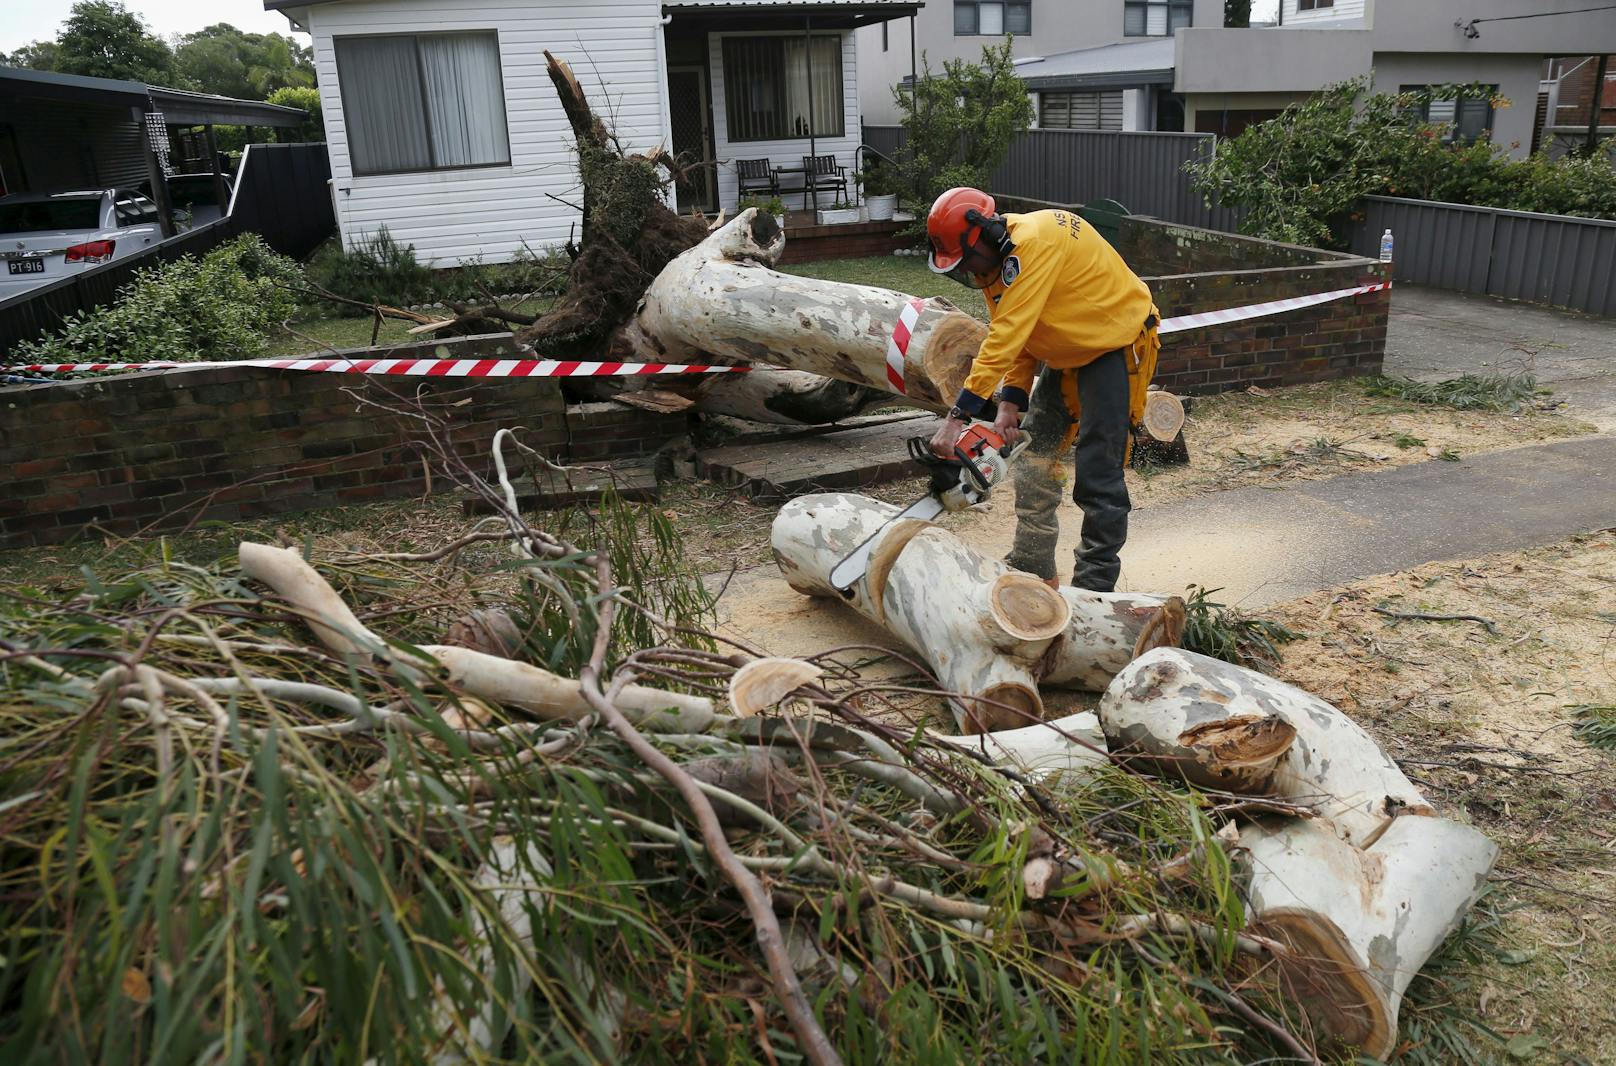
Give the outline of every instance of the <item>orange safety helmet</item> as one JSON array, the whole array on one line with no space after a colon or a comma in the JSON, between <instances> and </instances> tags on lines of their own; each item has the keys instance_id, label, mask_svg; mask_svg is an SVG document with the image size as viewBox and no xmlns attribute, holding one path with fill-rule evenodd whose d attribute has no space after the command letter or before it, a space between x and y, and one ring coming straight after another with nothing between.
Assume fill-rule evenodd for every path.
<instances>
[{"instance_id":1,"label":"orange safety helmet","mask_svg":"<svg viewBox=\"0 0 1616 1066\"><path fill-rule=\"evenodd\" d=\"M972 287L979 287L978 283L960 268L963 257L983 238L983 222L995 217L996 204L991 196L975 188L957 187L944 192L932 204L927 221L927 229L930 246L928 264L934 273L944 274Z\"/></svg>"}]
</instances>

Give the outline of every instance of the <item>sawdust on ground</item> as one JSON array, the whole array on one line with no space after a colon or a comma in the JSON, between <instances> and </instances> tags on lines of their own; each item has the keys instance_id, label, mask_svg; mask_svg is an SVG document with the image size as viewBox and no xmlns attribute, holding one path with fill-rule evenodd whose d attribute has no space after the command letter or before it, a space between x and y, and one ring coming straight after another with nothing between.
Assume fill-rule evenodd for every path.
<instances>
[{"instance_id":1,"label":"sawdust on ground","mask_svg":"<svg viewBox=\"0 0 1616 1066\"><path fill-rule=\"evenodd\" d=\"M1233 488L1282 480L1319 480L1343 473L1429 461L1462 461L1465 456L1594 432L1595 428L1551 409L1530 408L1518 413L1458 410L1369 395L1358 381L1335 382L1218 395L1193 400L1185 431L1192 463L1145 473L1130 472L1130 492L1136 506L1169 502Z\"/></svg>"},{"instance_id":2,"label":"sawdust on ground","mask_svg":"<svg viewBox=\"0 0 1616 1066\"><path fill-rule=\"evenodd\" d=\"M1470 820L1501 845L1492 898L1483 906L1504 914L1495 950L1455 978L1454 1002L1506 1037L1544 1037L1543 1061L1616 1063L1616 823L1616 753L1592 748L1575 729L1579 707L1616 707L1616 529L1539 548L1463 562L1444 562L1368 579L1266 609L1264 614L1308 635L1286 647L1278 676L1338 706L1366 726L1446 814ZM1492 622L1496 633L1479 622L1398 620L1376 612L1377 607L1398 613L1471 614Z\"/></svg>"}]
</instances>

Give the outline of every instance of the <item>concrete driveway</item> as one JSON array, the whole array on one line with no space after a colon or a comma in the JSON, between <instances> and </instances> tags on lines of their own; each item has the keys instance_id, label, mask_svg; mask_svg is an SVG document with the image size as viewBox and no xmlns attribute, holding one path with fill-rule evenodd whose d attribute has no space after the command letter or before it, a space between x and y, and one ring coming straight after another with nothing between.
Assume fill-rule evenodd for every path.
<instances>
[{"instance_id":1,"label":"concrete driveway","mask_svg":"<svg viewBox=\"0 0 1616 1066\"><path fill-rule=\"evenodd\" d=\"M1568 401L1570 415L1598 426L1604 432L1616 432L1616 320L1442 290L1400 285L1393 290L1385 366L1388 374L1405 374L1424 380L1442 380L1462 374L1530 370L1561 399Z\"/></svg>"}]
</instances>

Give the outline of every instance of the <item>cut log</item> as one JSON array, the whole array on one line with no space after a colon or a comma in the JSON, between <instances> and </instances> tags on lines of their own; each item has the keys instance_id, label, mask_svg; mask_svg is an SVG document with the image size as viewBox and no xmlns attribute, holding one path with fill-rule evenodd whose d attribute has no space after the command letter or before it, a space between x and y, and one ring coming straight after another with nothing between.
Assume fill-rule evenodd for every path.
<instances>
[{"instance_id":1,"label":"cut log","mask_svg":"<svg viewBox=\"0 0 1616 1066\"><path fill-rule=\"evenodd\" d=\"M1184 600L1180 598L1137 593L1099 593L1067 586L1059 589L1071 608L1071 620L1064 639L1054 652L1043 680L1045 684L1098 692L1104 691L1118 673L1138 655L1157 647L1176 647L1181 643L1186 619Z\"/></svg>"},{"instance_id":2,"label":"cut log","mask_svg":"<svg viewBox=\"0 0 1616 1066\"><path fill-rule=\"evenodd\" d=\"M1362 850L1347 844L1317 819L1249 824L1239 834L1249 879L1249 930L1289 947L1276 961L1285 997L1300 1004L1318 1028L1378 1058L1386 1058L1396 1045L1398 1010L1407 987L1431 954L1458 925L1481 892L1499 849L1470 826L1434 817L1407 815L1394 819L1372 846Z\"/></svg>"},{"instance_id":3,"label":"cut log","mask_svg":"<svg viewBox=\"0 0 1616 1066\"><path fill-rule=\"evenodd\" d=\"M928 730L927 739L955 748L977 752L998 764L1040 777L1070 771L1083 772L1110 762L1105 750L1105 739L1093 712L1079 712L1050 722L970 736L951 736Z\"/></svg>"},{"instance_id":4,"label":"cut log","mask_svg":"<svg viewBox=\"0 0 1616 1066\"><path fill-rule=\"evenodd\" d=\"M1195 784L1247 794L1272 794L1292 802L1314 806L1345 841L1363 847L1373 842L1400 813L1430 814L1432 810L1425 798L1364 730L1335 707L1303 691L1255 671L1176 648L1159 648L1136 659L1118 674L1100 702L1099 719L1113 753L1132 753L1159 771L1180 776Z\"/></svg>"},{"instance_id":5,"label":"cut log","mask_svg":"<svg viewBox=\"0 0 1616 1066\"><path fill-rule=\"evenodd\" d=\"M955 396L986 333L985 325L938 297L923 301L909 334L900 377L888 366L888 353L902 313L916 298L890 290L787 275L768 269L783 249L784 235L771 216L749 209L668 264L648 287L635 317L617 336L611 357L619 360L758 362L824 376L889 393L902 393L914 404L936 410L945 409Z\"/></svg>"},{"instance_id":6,"label":"cut log","mask_svg":"<svg viewBox=\"0 0 1616 1066\"><path fill-rule=\"evenodd\" d=\"M1042 701L1037 688L1038 672L1053 642L1063 637L1071 610L1063 597L1037 580L978 554L943 529L923 522L906 521L882 527L899 509L887 504L851 494L829 493L797 498L782 508L773 525L771 541L776 559L790 586L806 594L841 599L920 653L930 664L944 688L967 697L952 704L961 732L977 733L1025 725L1042 719ZM828 574L837 563L879 529L865 576L844 594L831 585Z\"/></svg>"},{"instance_id":7,"label":"cut log","mask_svg":"<svg viewBox=\"0 0 1616 1066\"><path fill-rule=\"evenodd\" d=\"M738 717L750 717L774 707L795 690L824 676L820 666L798 659L775 657L765 657L746 663L733 674L729 683L728 692L732 709Z\"/></svg>"},{"instance_id":8,"label":"cut log","mask_svg":"<svg viewBox=\"0 0 1616 1066\"><path fill-rule=\"evenodd\" d=\"M1162 443L1172 443L1183 430L1186 416L1182 402L1174 395L1162 390L1155 390L1147 393L1144 411L1141 421L1141 428L1153 439Z\"/></svg>"}]
</instances>

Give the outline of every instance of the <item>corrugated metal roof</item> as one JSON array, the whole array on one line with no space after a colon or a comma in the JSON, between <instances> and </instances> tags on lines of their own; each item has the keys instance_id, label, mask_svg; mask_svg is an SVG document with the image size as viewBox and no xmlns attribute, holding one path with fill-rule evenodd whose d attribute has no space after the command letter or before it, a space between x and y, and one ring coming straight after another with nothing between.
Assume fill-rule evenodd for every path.
<instances>
[{"instance_id":1,"label":"corrugated metal roof","mask_svg":"<svg viewBox=\"0 0 1616 1066\"><path fill-rule=\"evenodd\" d=\"M1175 43L1173 37L1163 37L1137 42L1128 42L1062 53L1016 63L1016 73L1032 88L1079 87L1110 87L1171 82L1175 58Z\"/></svg>"}]
</instances>

